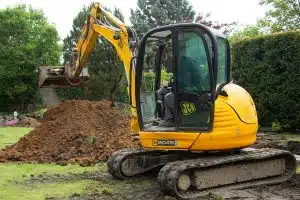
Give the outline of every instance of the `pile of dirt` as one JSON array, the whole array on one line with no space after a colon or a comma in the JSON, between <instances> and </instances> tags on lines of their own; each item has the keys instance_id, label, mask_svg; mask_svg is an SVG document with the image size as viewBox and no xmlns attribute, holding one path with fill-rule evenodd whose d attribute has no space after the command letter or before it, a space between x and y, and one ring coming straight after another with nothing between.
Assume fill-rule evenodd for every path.
<instances>
[{"instance_id":1,"label":"pile of dirt","mask_svg":"<svg viewBox=\"0 0 300 200\"><path fill-rule=\"evenodd\" d=\"M41 124L40 123L37 119L30 117L24 116L24 118L23 116L18 124L18 126L27 127L37 127Z\"/></svg>"},{"instance_id":2,"label":"pile of dirt","mask_svg":"<svg viewBox=\"0 0 300 200\"><path fill-rule=\"evenodd\" d=\"M257 136L257 138L256 143L251 147L260 148L273 148L285 150L289 151L294 154L300 155L300 142L298 141L290 141L285 138L284 135L277 134L271 133L259 133Z\"/></svg>"},{"instance_id":3,"label":"pile of dirt","mask_svg":"<svg viewBox=\"0 0 300 200\"><path fill-rule=\"evenodd\" d=\"M65 101L61 103L56 107L49 110L44 114L44 119L41 124L27 135L21 138L19 142L0 151L0 161L27 161L50 162L59 162L63 164L73 162L78 162L83 165L87 165L102 160L106 160L111 153L119 149L133 147L137 146L130 135L130 117L125 115L118 108L112 107L110 101L99 101L93 102L84 100L80 101L71 100L73 101Z\"/></svg>"}]
</instances>

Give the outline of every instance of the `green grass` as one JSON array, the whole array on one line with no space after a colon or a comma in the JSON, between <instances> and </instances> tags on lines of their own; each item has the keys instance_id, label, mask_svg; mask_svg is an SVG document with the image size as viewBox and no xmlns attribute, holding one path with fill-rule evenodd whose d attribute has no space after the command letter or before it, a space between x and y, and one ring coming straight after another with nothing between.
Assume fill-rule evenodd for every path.
<instances>
[{"instance_id":1,"label":"green grass","mask_svg":"<svg viewBox=\"0 0 300 200\"><path fill-rule=\"evenodd\" d=\"M298 166L297 171L298 174L300 174L300 166Z\"/></svg>"},{"instance_id":2,"label":"green grass","mask_svg":"<svg viewBox=\"0 0 300 200\"><path fill-rule=\"evenodd\" d=\"M299 134L293 133L283 133L283 135L285 138L286 139L294 141L296 141L300 142L300 134L298 133Z\"/></svg>"},{"instance_id":3,"label":"green grass","mask_svg":"<svg viewBox=\"0 0 300 200\"><path fill-rule=\"evenodd\" d=\"M19 139L25 135L30 131L32 130L32 128L22 127L1 127L0 130L0 149L4 148L5 146L13 144L19 140Z\"/></svg>"},{"instance_id":4,"label":"green grass","mask_svg":"<svg viewBox=\"0 0 300 200\"><path fill-rule=\"evenodd\" d=\"M59 174L66 175L70 173L79 174L88 171L86 172L106 171L106 166L103 164L99 164L94 166L88 167L81 167L78 165L73 165L61 166L54 164L24 164L6 163L2 163L0 166L0 199L43 199L50 196L53 197L63 197L68 196L74 193L81 193L85 192L87 185L92 184L97 181L82 179L74 180L70 181L62 182L58 180L58 182L41 183L29 184L22 184L23 181L30 178L32 176L36 176L40 174L46 175L53 174Z\"/></svg>"},{"instance_id":5,"label":"green grass","mask_svg":"<svg viewBox=\"0 0 300 200\"><path fill-rule=\"evenodd\" d=\"M98 170L102 171L106 171L106 164L99 164L94 166L88 167L82 167L78 165L73 165L61 166L54 164L48 164L4 163L0 163L0 199L13 199L45 199L45 197L66 197L74 193L81 193L85 192L87 185L94 184L95 181L91 180L81 179L71 181L63 182L59 182L39 183L31 185L22 184L25 180L30 178L31 176L35 176L41 174L63 174L65 175L69 173L79 174L85 172L95 172ZM12 144L18 141L22 137L28 133L32 128L8 127L0 128L0 149L7 145Z\"/></svg>"}]
</instances>

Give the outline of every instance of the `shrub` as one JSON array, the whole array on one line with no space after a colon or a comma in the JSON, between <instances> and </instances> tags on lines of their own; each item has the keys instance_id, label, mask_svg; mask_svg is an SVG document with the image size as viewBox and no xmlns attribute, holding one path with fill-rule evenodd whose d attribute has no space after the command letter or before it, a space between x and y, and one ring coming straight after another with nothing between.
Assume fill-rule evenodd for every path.
<instances>
[{"instance_id":1,"label":"shrub","mask_svg":"<svg viewBox=\"0 0 300 200\"><path fill-rule=\"evenodd\" d=\"M300 42L300 34L299 30L294 32L290 32L270 35L240 41L232 45L232 63L233 77L236 82L250 92L256 104L260 124L264 126L271 126L273 122L278 122L282 128L300 128Z\"/></svg>"}]
</instances>

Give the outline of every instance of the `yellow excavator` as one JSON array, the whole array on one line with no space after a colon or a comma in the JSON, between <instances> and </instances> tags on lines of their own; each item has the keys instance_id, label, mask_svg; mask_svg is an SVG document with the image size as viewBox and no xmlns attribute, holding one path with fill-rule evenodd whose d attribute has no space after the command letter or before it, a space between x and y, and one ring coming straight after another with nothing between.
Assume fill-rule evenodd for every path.
<instances>
[{"instance_id":1,"label":"yellow excavator","mask_svg":"<svg viewBox=\"0 0 300 200\"><path fill-rule=\"evenodd\" d=\"M89 76L87 70L88 57L94 47L98 37L104 38L114 46L119 58L123 62L128 82L128 91L132 114L131 127L133 132L137 132L142 149L122 149L112 154L107 163L109 174L118 179L129 179L159 168L158 182L162 191L169 195L185 199L201 196L220 189L235 189L283 182L292 177L296 171L296 159L290 152L274 149L260 149L246 148L255 143L258 126L257 114L253 100L246 90L230 81L230 48L227 39L217 31L200 24L193 23L175 24L155 28L147 32L139 41L134 30L129 27L103 8L100 4L96 3L92 8L86 24L73 52L72 59L68 66L56 67L40 67L40 87L64 87L83 86L88 80Z\"/></svg>"}]
</instances>

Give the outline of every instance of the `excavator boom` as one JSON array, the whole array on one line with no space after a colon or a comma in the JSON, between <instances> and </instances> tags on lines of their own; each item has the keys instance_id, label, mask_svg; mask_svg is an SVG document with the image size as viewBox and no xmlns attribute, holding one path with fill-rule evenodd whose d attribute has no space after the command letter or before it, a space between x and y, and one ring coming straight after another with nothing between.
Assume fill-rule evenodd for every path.
<instances>
[{"instance_id":1,"label":"excavator boom","mask_svg":"<svg viewBox=\"0 0 300 200\"><path fill-rule=\"evenodd\" d=\"M101 37L109 41L114 46L121 61L123 61L127 78L129 78L131 57L135 56L135 49L136 37L133 29L128 28L117 18L103 8L100 4L96 3L92 8L86 24L85 24L80 37L74 49L73 49L71 62L65 66L41 66L39 76L39 87L52 87L54 88L59 87L82 86L88 81L89 77L87 67L88 61L88 57L93 50L95 46L97 39ZM128 36L128 32L130 32L130 37Z\"/></svg>"}]
</instances>

